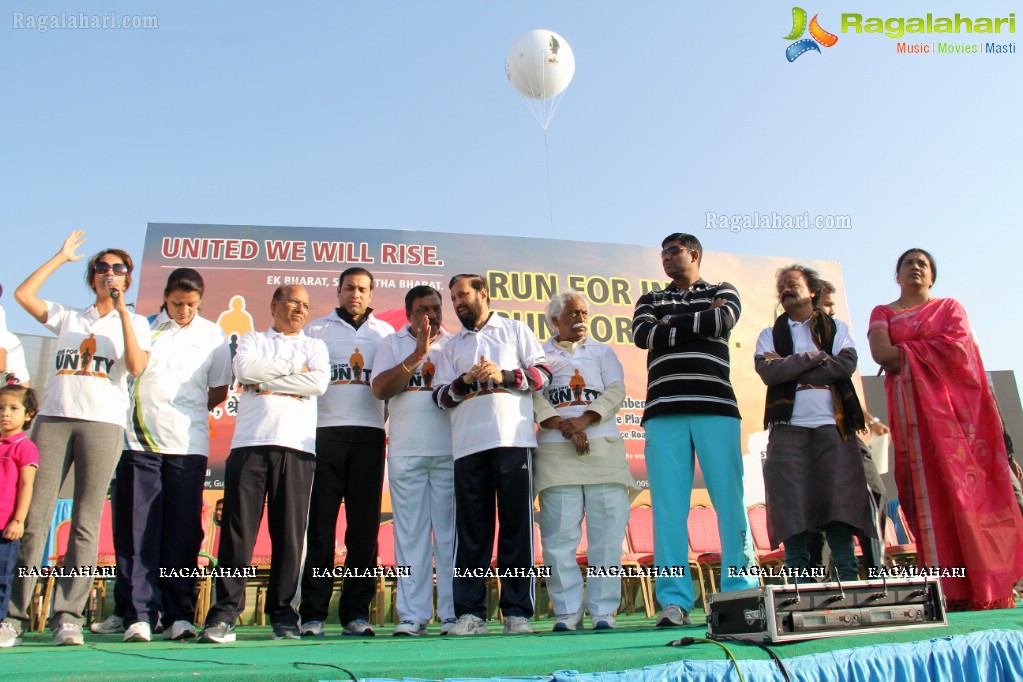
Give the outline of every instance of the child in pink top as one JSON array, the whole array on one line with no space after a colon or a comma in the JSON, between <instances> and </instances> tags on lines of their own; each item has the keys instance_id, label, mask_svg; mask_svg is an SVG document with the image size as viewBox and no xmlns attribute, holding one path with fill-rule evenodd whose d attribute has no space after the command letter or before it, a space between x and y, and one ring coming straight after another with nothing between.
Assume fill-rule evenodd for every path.
<instances>
[{"instance_id":1,"label":"child in pink top","mask_svg":"<svg viewBox=\"0 0 1023 682\"><path fill-rule=\"evenodd\" d=\"M17 385L5 385L0 388L0 525L3 529L0 539L0 619L6 618L15 566L18 558L21 538L24 532L24 523L30 504L39 456L36 446L28 437L24 429L38 411L38 400L33 389ZM20 641L14 628L4 621L0 626L0 649L19 645Z\"/></svg>"}]
</instances>

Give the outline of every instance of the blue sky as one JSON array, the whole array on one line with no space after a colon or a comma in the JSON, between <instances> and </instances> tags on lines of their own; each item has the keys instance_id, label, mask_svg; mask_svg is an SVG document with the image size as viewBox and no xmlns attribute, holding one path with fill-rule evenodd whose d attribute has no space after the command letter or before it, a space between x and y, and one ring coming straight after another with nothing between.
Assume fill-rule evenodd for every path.
<instances>
[{"instance_id":1,"label":"blue sky","mask_svg":"<svg viewBox=\"0 0 1023 682\"><path fill-rule=\"evenodd\" d=\"M46 333L14 304L10 292L76 228L88 230L87 252L114 245L141 254L146 222L208 223L404 229L652 244L676 229L697 233L708 250L841 261L863 373L873 374L864 331L872 307L895 299L894 260L906 248L919 245L934 252L940 273L933 294L963 301L979 336L987 369L1022 371L1019 316L1009 307L1021 237L1022 143L1020 129L1023 10L1016 34L948 36L947 41L1017 43L1016 55L898 55L893 38L839 32L843 11L883 17L962 14L1003 18L1021 7L1009 2L828 2L826 7L802 6L840 39L836 46L786 62L792 3L605 2L600 0L492 2L113 2L69 3L5 0L0 15L0 151L0 227L9 244L1 277L9 326L14 332ZM575 52L577 71L548 133L549 189L543 132L504 75L504 54L521 33L541 26L561 33ZM850 216L849 230L706 230L706 212L733 215L770 213ZM157 17L155 30L30 30L26 17L62 13ZM42 293L72 304L88 304L80 266L64 266ZM906 36L912 42L936 42L941 36Z\"/></svg>"}]
</instances>

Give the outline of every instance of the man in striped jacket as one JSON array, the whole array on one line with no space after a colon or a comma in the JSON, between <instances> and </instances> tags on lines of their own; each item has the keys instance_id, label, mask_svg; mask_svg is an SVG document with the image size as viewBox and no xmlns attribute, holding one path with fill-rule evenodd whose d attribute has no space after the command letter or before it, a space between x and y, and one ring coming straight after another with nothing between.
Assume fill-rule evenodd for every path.
<instances>
[{"instance_id":1,"label":"man in striped jacket","mask_svg":"<svg viewBox=\"0 0 1023 682\"><path fill-rule=\"evenodd\" d=\"M688 566L688 540L687 523L696 456L717 514L722 545L722 589L729 590L755 587L758 581L742 569L753 565L753 549L744 499L740 435L740 416L729 375L729 334L740 316L741 306L737 290L727 282L712 284L699 277L704 248L695 236L676 232L662 240L661 264L671 283L663 290L646 293L638 301L633 322L633 343L647 351L648 387L643 419L646 436L645 455L655 522L655 565L662 567ZM690 574L662 577L656 580L656 595L663 608L656 621L657 626L688 626L695 595Z\"/></svg>"}]
</instances>

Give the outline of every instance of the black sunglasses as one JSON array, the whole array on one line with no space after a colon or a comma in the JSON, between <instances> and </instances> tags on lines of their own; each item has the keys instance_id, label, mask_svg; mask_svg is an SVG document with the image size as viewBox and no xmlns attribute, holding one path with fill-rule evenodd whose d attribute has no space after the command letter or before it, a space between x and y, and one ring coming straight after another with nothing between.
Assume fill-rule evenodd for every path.
<instances>
[{"instance_id":1,"label":"black sunglasses","mask_svg":"<svg viewBox=\"0 0 1023 682\"><path fill-rule=\"evenodd\" d=\"M112 264L102 261L98 261L94 266L94 270L96 274L108 274L111 270L117 275L123 276L127 275L129 271L127 266L122 263L116 263Z\"/></svg>"}]
</instances>

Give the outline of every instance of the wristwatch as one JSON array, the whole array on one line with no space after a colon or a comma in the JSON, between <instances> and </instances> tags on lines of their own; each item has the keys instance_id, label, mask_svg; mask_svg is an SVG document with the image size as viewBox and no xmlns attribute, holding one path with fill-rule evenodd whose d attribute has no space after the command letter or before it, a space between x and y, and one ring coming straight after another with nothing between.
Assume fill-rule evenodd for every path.
<instances>
[{"instance_id":1,"label":"wristwatch","mask_svg":"<svg viewBox=\"0 0 1023 682\"><path fill-rule=\"evenodd\" d=\"M868 422L867 426L872 426L880 422L880 418L875 416L875 417Z\"/></svg>"},{"instance_id":2,"label":"wristwatch","mask_svg":"<svg viewBox=\"0 0 1023 682\"><path fill-rule=\"evenodd\" d=\"M659 320L659 324L663 325L664 326L669 326L671 323L672 316L670 315L665 315Z\"/></svg>"}]
</instances>

